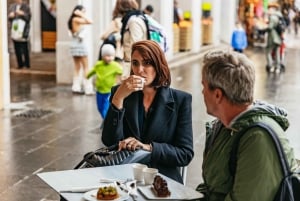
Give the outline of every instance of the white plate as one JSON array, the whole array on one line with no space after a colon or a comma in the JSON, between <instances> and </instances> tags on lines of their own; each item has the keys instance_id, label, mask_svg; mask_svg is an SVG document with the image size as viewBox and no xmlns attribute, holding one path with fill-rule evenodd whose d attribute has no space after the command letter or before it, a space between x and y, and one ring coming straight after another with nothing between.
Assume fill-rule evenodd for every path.
<instances>
[{"instance_id":1,"label":"white plate","mask_svg":"<svg viewBox=\"0 0 300 201\"><path fill-rule=\"evenodd\" d=\"M98 189L94 189L94 190L89 191L84 194L83 197L85 200L90 201L102 201L104 200L99 200L95 197L97 197L97 193ZM120 196L112 201L121 201L126 200L130 197L129 196L128 194L124 192L119 192L118 190L119 195ZM106 199L105 201L107 201Z\"/></svg>"}]
</instances>

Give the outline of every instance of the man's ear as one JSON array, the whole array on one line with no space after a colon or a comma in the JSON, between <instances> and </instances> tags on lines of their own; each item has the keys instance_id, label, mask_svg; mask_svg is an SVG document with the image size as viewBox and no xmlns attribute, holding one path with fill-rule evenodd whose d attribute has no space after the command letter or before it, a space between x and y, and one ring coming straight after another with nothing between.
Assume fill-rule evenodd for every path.
<instances>
[{"instance_id":1,"label":"man's ear","mask_svg":"<svg viewBox=\"0 0 300 201\"><path fill-rule=\"evenodd\" d=\"M216 103L220 103L222 100L224 96L224 95L223 91L219 88L216 88L214 92Z\"/></svg>"}]
</instances>

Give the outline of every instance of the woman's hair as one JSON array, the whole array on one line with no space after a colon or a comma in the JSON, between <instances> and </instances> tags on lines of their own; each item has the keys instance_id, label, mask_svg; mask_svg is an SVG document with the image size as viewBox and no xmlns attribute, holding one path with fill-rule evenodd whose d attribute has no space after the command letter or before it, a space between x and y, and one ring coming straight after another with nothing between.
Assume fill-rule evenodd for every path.
<instances>
[{"instance_id":1,"label":"woman's hair","mask_svg":"<svg viewBox=\"0 0 300 201\"><path fill-rule=\"evenodd\" d=\"M74 12L77 10L80 10L81 11L85 9L82 5L76 5L72 12L72 13L68 21L68 29L72 31L73 29L72 22L73 18L77 16Z\"/></svg>"},{"instance_id":2,"label":"woman's hair","mask_svg":"<svg viewBox=\"0 0 300 201\"><path fill-rule=\"evenodd\" d=\"M136 51L140 53L144 60L150 60L152 65L154 68L156 72L156 77L152 83L151 84L152 87L158 88L162 86L170 86L171 82L171 77L169 67L163 51L159 45L155 42L151 40L142 40L144 41L139 41L134 43L132 46L132 50L131 55ZM132 70L130 74L133 74Z\"/></svg>"},{"instance_id":3,"label":"woman's hair","mask_svg":"<svg viewBox=\"0 0 300 201\"><path fill-rule=\"evenodd\" d=\"M115 7L113 11L113 19L117 17L123 17L128 11L137 10L139 9L139 6L137 2L135 1L137 0L117 0L116 5L115 3Z\"/></svg>"},{"instance_id":4,"label":"woman's hair","mask_svg":"<svg viewBox=\"0 0 300 201\"><path fill-rule=\"evenodd\" d=\"M221 89L223 93L231 103L236 104L244 104L253 102L254 87L255 79L255 72L253 63L243 54L229 50L215 50L209 52L205 54L203 63L202 72L202 77L208 84L209 89L213 90L217 88Z\"/></svg>"}]
</instances>

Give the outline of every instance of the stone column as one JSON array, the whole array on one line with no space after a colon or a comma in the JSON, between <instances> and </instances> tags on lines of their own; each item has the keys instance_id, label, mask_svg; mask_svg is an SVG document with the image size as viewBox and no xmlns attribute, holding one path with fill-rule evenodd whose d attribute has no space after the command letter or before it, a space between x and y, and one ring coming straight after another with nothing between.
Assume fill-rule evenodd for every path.
<instances>
[{"instance_id":1,"label":"stone column","mask_svg":"<svg viewBox=\"0 0 300 201\"><path fill-rule=\"evenodd\" d=\"M6 1L0 1L0 109L6 108L9 106L10 102L10 82L9 63L8 45L7 30L7 5Z\"/></svg>"},{"instance_id":2,"label":"stone column","mask_svg":"<svg viewBox=\"0 0 300 201\"><path fill-rule=\"evenodd\" d=\"M218 2L221 4L221 8L227 8L225 9L221 9L221 14L219 27L222 32L219 36L221 41L223 41L229 44L231 43L231 36L233 29L234 31L236 17L237 13L236 0L227 0L226 2L224 1Z\"/></svg>"},{"instance_id":3,"label":"stone column","mask_svg":"<svg viewBox=\"0 0 300 201\"><path fill-rule=\"evenodd\" d=\"M32 16L31 21L30 37L31 51L34 52L40 52L42 51L41 32L41 1L30 1L30 7Z\"/></svg>"},{"instance_id":4,"label":"stone column","mask_svg":"<svg viewBox=\"0 0 300 201\"><path fill-rule=\"evenodd\" d=\"M167 41L168 39L169 49L166 53L166 56L168 60L172 59L174 55L173 52L173 0L165 0L161 1L158 2L160 2L159 11L159 21L164 28L165 26L166 35L168 36Z\"/></svg>"},{"instance_id":5,"label":"stone column","mask_svg":"<svg viewBox=\"0 0 300 201\"><path fill-rule=\"evenodd\" d=\"M63 0L58 0L56 1L57 11L57 16L56 20L57 26L57 30L56 53L56 79L57 83L68 83L68 84L72 82L74 64L72 58L72 57L69 52L69 43L71 39L70 38L67 23L72 11L77 3L77 0L71 0L67 1Z\"/></svg>"},{"instance_id":6,"label":"stone column","mask_svg":"<svg viewBox=\"0 0 300 201\"><path fill-rule=\"evenodd\" d=\"M221 4L219 0L211 0L212 4L212 10L213 26L212 30L213 30L212 36L213 44L217 45L220 44L220 35L223 34L224 30L221 29L219 28L221 27L220 24L222 22L221 19L221 11L223 10L227 10L228 12L228 6L224 7L227 9L221 9ZM228 20L227 22L224 24L228 24ZM222 30L222 32L221 34L221 30ZM226 20L225 18L224 20ZM227 4L227 1L226 2Z\"/></svg>"},{"instance_id":7,"label":"stone column","mask_svg":"<svg viewBox=\"0 0 300 201\"><path fill-rule=\"evenodd\" d=\"M193 26L192 31L193 29L192 38L192 42L193 40L192 47L192 52L199 52L200 50L200 45L202 42L200 36L201 38L200 30L201 32L201 0L191 0L190 11L191 9L192 18L192 20L191 18L193 24L191 25Z\"/></svg>"}]
</instances>

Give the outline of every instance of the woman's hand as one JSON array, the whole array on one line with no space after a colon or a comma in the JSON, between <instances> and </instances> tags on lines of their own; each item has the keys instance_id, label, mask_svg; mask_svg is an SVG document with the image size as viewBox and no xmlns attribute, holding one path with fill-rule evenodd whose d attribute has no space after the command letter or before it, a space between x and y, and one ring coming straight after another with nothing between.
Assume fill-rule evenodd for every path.
<instances>
[{"instance_id":1,"label":"woman's hand","mask_svg":"<svg viewBox=\"0 0 300 201\"><path fill-rule=\"evenodd\" d=\"M117 150L122 150L124 149L133 151L134 150L139 149L143 149L148 151L152 151L152 147L151 144L144 144L142 143L138 140L132 137L130 137L128 138L123 140L119 142L119 149Z\"/></svg>"},{"instance_id":2,"label":"woman's hand","mask_svg":"<svg viewBox=\"0 0 300 201\"><path fill-rule=\"evenodd\" d=\"M15 12L10 12L9 14L9 18L15 18L16 14L15 16Z\"/></svg>"},{"instance_id":3,"label":"woman's hand","mask_svg":"<svg viewBox=\"0 0 300 201\"><path fill-rule=\"evenodd\" d=\"M17 10L16 13L16 15L20 16L24 16L25 15L24 11L20 10Z\"/></svg>"},{"instance_id":4,"label":"woman's hand","mask_svg":"<svg viewBox=\"0 0 300 201\"><path fill-rule=\"evenodd\" d=\"M145 80L143 79L145 78L136 75L132 75L122 81L119 87L113 97L112 102L116 108L121 109L123 108L123 100L133 92L136 91L143 90Z\"/></svg>"}]
</instances>

